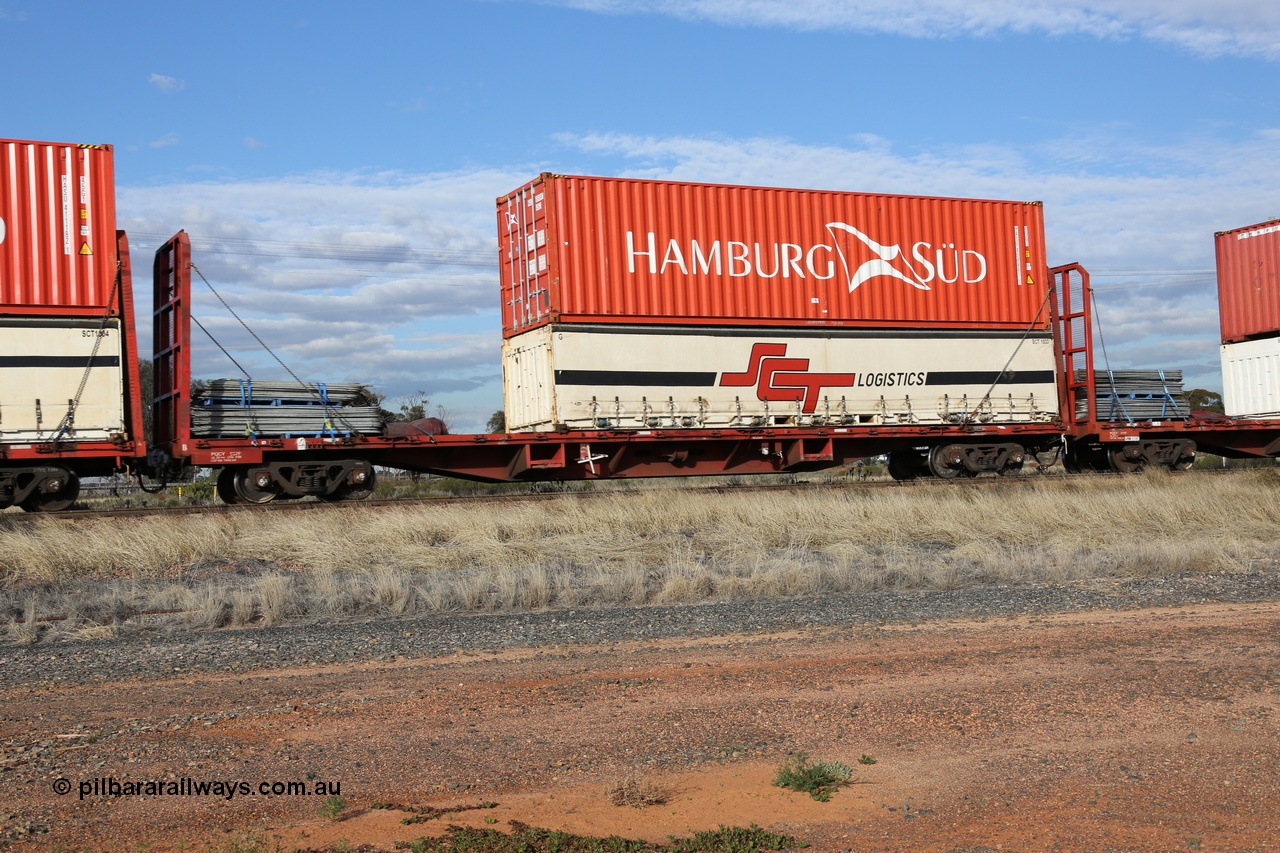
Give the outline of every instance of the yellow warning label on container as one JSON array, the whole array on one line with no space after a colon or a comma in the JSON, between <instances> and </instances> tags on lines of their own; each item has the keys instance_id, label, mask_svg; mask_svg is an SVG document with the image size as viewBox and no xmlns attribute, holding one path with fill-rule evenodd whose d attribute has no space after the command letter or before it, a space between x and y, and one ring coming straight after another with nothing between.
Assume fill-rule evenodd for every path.
<instances>
[{"instance_id":1,"label":"yellow warning label on container","mask_svg":"<svg viewBox=\"0 0 1280 853\"><path fill-rule=\"evenodd\" d=\"M1032 276L1028 275L1026 280L1026 284L1029 285L1033 285L1034 283Z\"/></svg>"},{"instance_id":2,"label":"yellow warning label on container","mask_svg":"<svg viewBox=\"0 0 1280 853\"><path fill-rule=\"evenodd\" d=\"M92 255L93 253L87 242L83 242L79 252L80 255Z\"/></svg>"}]
</instances>

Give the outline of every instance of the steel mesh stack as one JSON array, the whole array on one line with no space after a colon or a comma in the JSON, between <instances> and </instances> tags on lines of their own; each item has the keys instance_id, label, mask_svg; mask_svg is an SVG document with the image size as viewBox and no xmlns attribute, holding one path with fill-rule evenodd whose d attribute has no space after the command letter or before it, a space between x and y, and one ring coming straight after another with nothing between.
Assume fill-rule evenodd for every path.
<instances>
[{"instance_id":1,"label":"steel mesh stack","mask_svg":"<svg viewBox=\"0 0 1280 853\"><path fill-rule=\"evenodd\" d=\"M1115 422L1165 420L1183 420L1188 417L1189 407L1184 397L1182 370L1116 370L1094 372L1096 412L1098 420ZM1086 417L1086 402L1082 394L1077 400L1077 419ZM1085 370L1076 370L1075 377L1076 382L1084 382Z\"/></svg>"},{"instance_id":2,"label":"steel mesh stack","mask_svg":"<svg viewBox=\"0 0 1280 853\"><path fill-rule=\"evenodd\" d=\"M380 410L364 385L350 383L308 383L214 379L192 399L191 428L193 437L226 438L253 436L292 437L314 436L319 437L358 434L379 434L382 429Z\"/></svg>"}]
</instances>

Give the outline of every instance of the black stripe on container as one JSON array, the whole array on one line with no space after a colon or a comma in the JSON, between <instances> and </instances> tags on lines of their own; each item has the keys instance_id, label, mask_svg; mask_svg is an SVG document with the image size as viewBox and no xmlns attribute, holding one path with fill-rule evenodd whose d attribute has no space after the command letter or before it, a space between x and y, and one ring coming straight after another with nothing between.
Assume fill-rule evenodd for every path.
<instances>
[{"instance_id":1,"label":"black stripe on container","mask_svg":"<svg viewBox=\"0 0 1280 853\"><path fill-rule=\"evenodd\" d=\"M1052 370L1025 371L1007 370L1002 373L997 371L929 371L927 378L926 385L964 385L1023 384L1053 383L1056 377Z\"/></svg>"},{"instance_id":2,"label":"black stripe on container","mask_svg":"<svg viewBox=\"0 0 1280 853\"><path fill-rule=\"evenodd\" d=\"M717 374L712 372L578 370L555 371L556 384L569 385L648 386L714 387Z\"/></svg>"},{"instance_id":3,"label":"black stripe on container","mask_svg":"<svg viewBox=\"0 0 1280 853\"><path fill-rule=\"evenodd\" d=\"M0 368L83 368L87 366L98 367L118 367L120 363L119 355L100 355L92 358L91 364L89 358L81 356L0 356Z\"/></svg>"}]
</instances>

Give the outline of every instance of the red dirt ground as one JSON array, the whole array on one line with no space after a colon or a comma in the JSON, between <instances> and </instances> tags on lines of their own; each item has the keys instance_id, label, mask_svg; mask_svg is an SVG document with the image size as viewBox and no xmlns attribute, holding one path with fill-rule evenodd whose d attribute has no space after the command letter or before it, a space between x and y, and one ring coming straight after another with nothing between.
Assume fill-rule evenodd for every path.
<instances>
[{"instance_id":1,"label":"red dirt ground","mask_svg":"<svg viewBox=\"0 0 1280 853\"><path fill-rule=\"evenodd\" d=\"M44 689L0 692L0 741L59 744L42 759L15 748L0 763L0 823L38 832L22 849L169 850L224 846L241 832L280 838L283 850L369 845L382 850L455 824L506 829L509 820L581 833L659 840L721 825L752 824L798 836L815 851L1264 850L1280 848L1280 604L1259 604L922 624L913 626L734 636L333 665ZM72 781L213 780L338 782L347 807L336 821L320 816L323 796L150 797L54 795L50 783L59 777ZM854 781L823 803L770 785L775 770L795 750L851 765ZM611 805L604 788L634 770L672 792L668 803L640 808ZM406 826L404 811L371 808L376 802L442 807L498 803Z\"/></svg>"}]
</instances>

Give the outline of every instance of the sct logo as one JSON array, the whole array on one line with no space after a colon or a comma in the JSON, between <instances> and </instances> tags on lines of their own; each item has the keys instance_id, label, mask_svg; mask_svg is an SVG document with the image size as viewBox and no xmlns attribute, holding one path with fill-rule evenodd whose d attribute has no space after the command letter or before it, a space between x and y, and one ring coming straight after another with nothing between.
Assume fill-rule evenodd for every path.
<instances>
[{"instance_id":1,"label":"sct logo","mask_svg":"<svg viewBox=\"0 0 1280 853\"><path fill-rule=\"evenodd\" d=\"M758 399L771 402L791 402L802 399L802 412L815 412L821 387L853 387L857 375L853 373L808 373L809 358L786 358L787 344L755 343L752 348L747 371L739 373L723 373L718 384L722 387L756 387Z\"/></svg>"}]
</instances>

